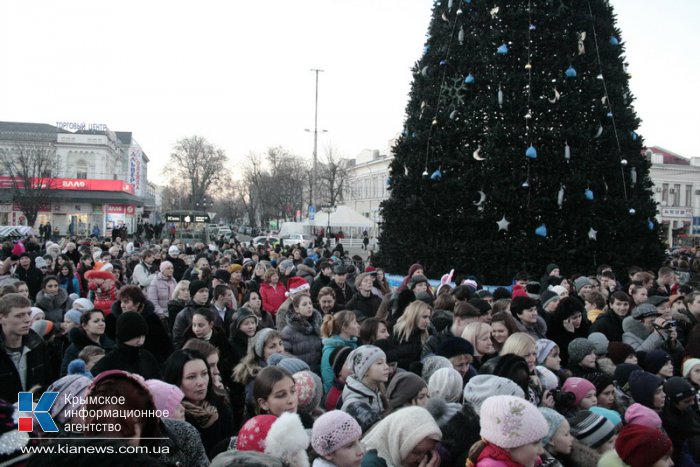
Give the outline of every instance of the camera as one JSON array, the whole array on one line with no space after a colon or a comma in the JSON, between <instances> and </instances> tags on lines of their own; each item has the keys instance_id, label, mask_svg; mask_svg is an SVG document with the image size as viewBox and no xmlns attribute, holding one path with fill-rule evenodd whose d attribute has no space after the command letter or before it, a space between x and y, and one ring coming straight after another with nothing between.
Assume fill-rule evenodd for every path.
<instances>
[{"instance_id":1,"label":"camera","mask_svg":"<svg viewBox=\"0 0 700 467\"><path fill-rule=\"evenodd\" d=\"M675 320L667 320L663 325L659 326L660 325L656 325L654 326L658 329L668 330L677 326L677 321Z\"/></svg>"}]
</instances>

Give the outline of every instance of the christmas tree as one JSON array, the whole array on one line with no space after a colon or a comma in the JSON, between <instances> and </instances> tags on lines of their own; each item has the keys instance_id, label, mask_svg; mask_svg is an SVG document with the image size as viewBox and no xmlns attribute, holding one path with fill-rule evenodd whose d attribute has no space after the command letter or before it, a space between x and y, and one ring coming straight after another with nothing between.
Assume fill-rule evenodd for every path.
<instances>
[{"instance_id":1,"label":"christmas tree","mask_svg":"<svg viewBox=\"0 0 700 467\"><path fill-rule=\"evenodd\" d=\"M418 260L434 278L453 268L460 274L473 274L489 283L509 283L516 271L524 270L539 278L548 262L556 262L565 274L593 272L598 264L611 264L620 274L624 266L658 267L663 255L648 174L650 164L642 155L643 140L636 132L640 122L633 108L620 31L616 27L612 8L606 0L443 0L436 2L423 55L415 65L404 130L396 144L387 184L392 196L383 203L379 263L392 272L401 273Z\"/></svg>"}]
</instances>

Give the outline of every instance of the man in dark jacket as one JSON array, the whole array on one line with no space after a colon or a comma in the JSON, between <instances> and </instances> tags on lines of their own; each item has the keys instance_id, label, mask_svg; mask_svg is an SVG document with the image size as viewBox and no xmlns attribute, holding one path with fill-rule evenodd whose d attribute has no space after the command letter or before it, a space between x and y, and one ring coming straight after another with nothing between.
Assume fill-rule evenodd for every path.
<instances>
[{"instance_id":1,"label":"man in dark jacket","mask_svg":"<svg viewBox=\"0 0 700 467\"><path fill-rule=\"evenodd\" d=\"M352 298L353 290L347 281L348 274L352 271L354 271L354 267L342 264L338 264L334 269L335 274L329 285L336 293L336 305L340 308L345 308L347 302Z\"/></svg>"},{"instance_id":2,"label":"man in dark jacket","mask_svg":"<svg viewBox=\"0 0 700 467\"><path fill-rule=\"evenodd\" d=\"M629 313L629 297L624 291L616 291L610 297L609 306L609 310L598 317L595 322L591 325L590 332L600 332L604 334L610 342L617 341L622 343L623 328L622 324L623 320Z\"/></svg>"},{"instance_id":3,"label":"man in dark jacket","mask_svg":"<svg viewBox=\"0 0 700 467\"><path fill-rule=\"evenodd\" d=\"M324 260L319 263L319 273L315 277L312 283L311 290L311 295L312 301L318 309L318 294L321 288L325 287L330 286L331 281L333 273L330 263Z\"/></svg>"},{"instance_id":4,"label":"man in dark jacket","mask_svg":"<svg viewBox=\"0 0 700 467\"><path fill-rule=\"evenodd\" d=\"M355 287L357 291L353 296L346 304L346 309L356 311L358 322L368 318L375 317L377 311L383 300L372 292L374 279L370 273L362 273L357 276L355 280Z\"/></svg>"},{"instance_id":5,"label":"man in dark jacket","mask_svg":"<svg viewBox=\"0 0 700 467\"><path fill-rule=\"evenodd\" d=\"M41 284L43 279L43 275L41 271L35 267L34 262L28 253L25 252L20 255L15 272L18 279L27 283L31 300L35 300L37 294L41 289Z\"/></svg>"},{"instance_id":6,"label":"man in dark jacket","mask_svg":"<svg viewBox=\"0 0 700 467\"><path fill-rule=\"evenodd\" d=\"M48 369L47 364L49 357L46 345L43 339L31 329L31 302L21 294L11 293L0 298L0 326L2 330L0 334L0 393L0 399L13 403L18 400L18 392L27 391L38 384L45 389L48 384Z\"/></svg>"}]
</instances>

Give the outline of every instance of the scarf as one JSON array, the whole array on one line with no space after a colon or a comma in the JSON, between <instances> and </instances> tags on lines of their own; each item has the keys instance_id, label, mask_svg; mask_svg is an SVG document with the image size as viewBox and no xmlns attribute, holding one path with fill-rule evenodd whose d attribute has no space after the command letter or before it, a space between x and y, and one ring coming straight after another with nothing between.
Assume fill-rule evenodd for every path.
<instances>
[{"instance_id":1,"label":"scarf","mask_svg":"<svg viewBox=\"0 0 700 467\"><path fill-rule=\"evenodd\" d=\"M216 407L206 400L199 403L194 403L183 399L182 404L185 409L187 420L192 421L197 428L206 429L213 425L218 420L219 415Z\"/></svg>"}]
</instances>

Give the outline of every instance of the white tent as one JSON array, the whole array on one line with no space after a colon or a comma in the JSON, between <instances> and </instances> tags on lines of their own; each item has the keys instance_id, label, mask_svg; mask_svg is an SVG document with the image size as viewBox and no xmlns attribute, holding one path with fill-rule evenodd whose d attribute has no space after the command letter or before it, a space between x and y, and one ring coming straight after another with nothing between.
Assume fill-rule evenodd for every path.
<instances>
[{"instance_id":1,"label":"white tent","mask_svg":"<svg viewBox=\"0 0 700 467\"><path fill-rule=\"evenodd\" d=\"M351 208L343 205L339 205L334 212L330 214L330 221L329 219L329 215L319 210L315 215L315 218L312 222L305 218L304 223L310 225L318 227L325 227L329 225L332 227L347 227L364 228L368 229L373 227L374 225L372 221Z\"/></svg>"}]
</instances>

